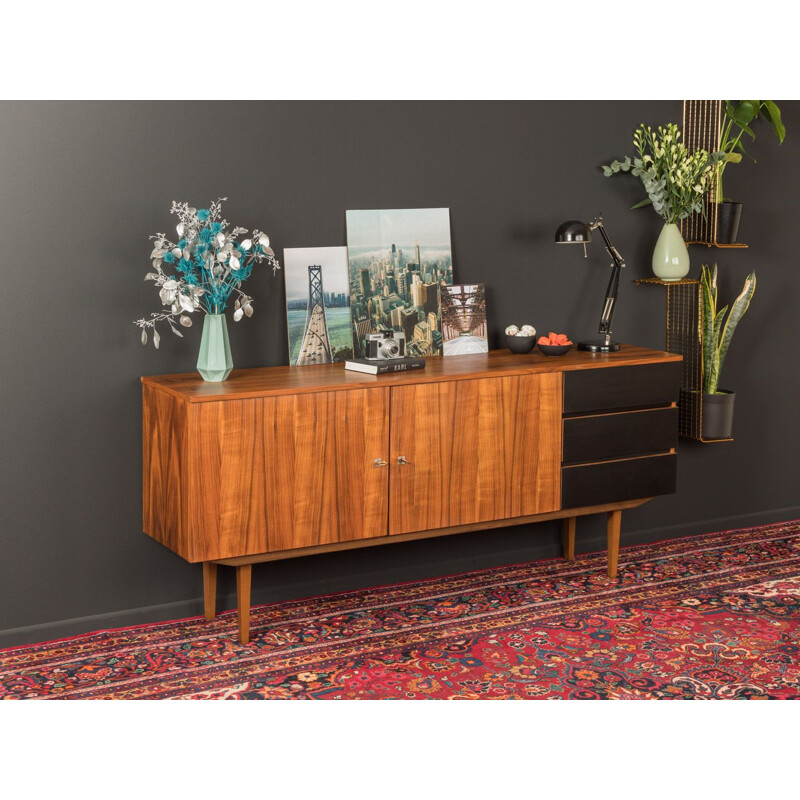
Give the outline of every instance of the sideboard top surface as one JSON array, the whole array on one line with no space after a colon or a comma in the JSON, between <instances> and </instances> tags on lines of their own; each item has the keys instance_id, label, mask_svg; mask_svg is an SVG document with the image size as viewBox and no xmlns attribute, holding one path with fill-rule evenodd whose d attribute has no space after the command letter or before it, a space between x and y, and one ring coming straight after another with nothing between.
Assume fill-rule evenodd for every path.
<instances>
[{"instance_id":1,"label":"sideboard top surface","mask_svg":"<svg viewBox=\"0 0 800 800\"><path fill-rule=\"evenodd\" d=\"M496 350L488 353L445 357L428 359L425 369L377 376L346 370L342 363L296 367L284 366L234 370L226 381L219 383L206 382L196 373L190 373L141 377L143 385L167 392L191 403L266 396L381 386L392 386L430 382L481 378L648 364L681 360L681 355L623 344L618 352L606 354L594 354L574 349L564 356L548 357L536 351L529 354L513 354L506 350Z\"/></svg>"}]
</instances>

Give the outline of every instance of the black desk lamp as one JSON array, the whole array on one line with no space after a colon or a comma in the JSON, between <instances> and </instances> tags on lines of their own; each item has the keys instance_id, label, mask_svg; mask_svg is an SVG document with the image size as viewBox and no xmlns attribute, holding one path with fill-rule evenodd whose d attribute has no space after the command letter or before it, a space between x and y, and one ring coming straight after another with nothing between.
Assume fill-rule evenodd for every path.
<instances>
[{"instance_id":1,"label":"black desk lamp","mask_svg":"<svg viewBox=\"0 0 800 800\"><path fill-rule=\"evenodd\" d=\"M599 230L604 241L606 249L611 257L613 269L606 292L606 297L598 329L601 339L578 342L578 350L603 353L618 351L620 347L619 343L611 341L611 325L618 292L619 278L621 268L625 267L625 262L610 241L604 228L601 216L588 223L574 220L567 221L561 224L556 231L555 238L555 243L579 243L584 245L584 253L587 258L585 244L591 241L591 230Z\"/></svg>"}]
</instances>

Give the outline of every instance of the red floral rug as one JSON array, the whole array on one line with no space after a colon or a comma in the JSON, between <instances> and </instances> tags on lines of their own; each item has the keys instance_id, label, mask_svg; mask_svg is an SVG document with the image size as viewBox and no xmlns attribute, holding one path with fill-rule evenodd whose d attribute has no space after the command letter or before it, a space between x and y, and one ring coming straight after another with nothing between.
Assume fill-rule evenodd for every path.
<instances>
[{"instance_id":1,"label":"red floral rug","mask_svg":"<svg viewBox=\"0 0 800 800\"><path fill-rule=\"evenodd\" d=\"M236 642L236 614L227 611L210 624L199 618L94 633L65 640L0 651L0 698L341 699L800 699L800 521L697 536L622 549L618 579L605 576L605 553L582 554L572 562L548 560L417 582L253 608L251 645Z\"/></svg>"}]
</instances>

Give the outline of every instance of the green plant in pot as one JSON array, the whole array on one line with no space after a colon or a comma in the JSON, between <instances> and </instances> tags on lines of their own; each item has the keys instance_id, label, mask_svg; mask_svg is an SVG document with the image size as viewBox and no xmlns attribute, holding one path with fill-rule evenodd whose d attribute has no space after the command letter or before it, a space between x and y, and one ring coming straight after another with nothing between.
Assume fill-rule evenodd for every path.
<instances>
[{"instance_id":1,"label":"green plant in pot","mask_svg":"<svg viewBox=\"0 0 800 800\"><path fill-rule=\"evenodd\" d=\"M730 308L726 305L718 310L717 267L715 263L713 268L703 264L701 272L702 314L702 435L704 439L719 439L730 438L732 432L733 412L735 392L718 388L720 374L735 330L748 308L756 287L756 276L754 271L746 277L743 289Z\"/></svg>"},{"instance_id":2,"label":"green plant in pot","mask_svg":"<svg viewBox=\"0 0 800 800\"><path fill-rule=\"evenodd\" d=\"M654 274L662 280L674 282L688 275L690 265L688 251L677 224L694 212L704 212L704 195L724 154L720 151L712 153L702 149L691 151L680 141L681 133L675 122L654 129L642 123L635 131L633 141L638 156L613 161L610 165L602 167L605 176L609 177L619 172L629 172L641 180L648 197L632 207L637 208L649 205L662 217L664 224L655 247L652 264Z\"/></svg>"},{"instance_id":3,"label":"green plant in pot","mask_svg":"<svg viewBox=\"0 0 800 800\"><path fill-rule=\"evenodd\" d=\"M742 204L724 196L723 187L723 174L728 164L741 162L744 154L755 163L754 159L747 153L742 140L746 133L752 142L757 137L751 126L758 119L764 119L782 145L786 133L779 108L774 101L748 100L731 101L726 99L720 138L719 149L725 154L717 169L716 199L717 205L717 225L716 242L722 244L728 244L737 242Z\"/></svg>"}]
</instances>

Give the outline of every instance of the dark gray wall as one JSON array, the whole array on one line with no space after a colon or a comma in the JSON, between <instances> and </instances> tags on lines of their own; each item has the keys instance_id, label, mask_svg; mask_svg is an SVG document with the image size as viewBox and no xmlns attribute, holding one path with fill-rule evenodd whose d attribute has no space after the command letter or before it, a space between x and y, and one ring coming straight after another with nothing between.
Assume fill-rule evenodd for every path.
<instances>
[{"instance_id":1,"label":"dark gray wall","mask_svg":"<svg viewBox=\"0 0 800 800\"><path fill-rule=\"evenodd\" d=\"M132 320L157 308L153 286L141 280L149 267L149 234L173 228L172 199L203 205L227 195L226 215L233 223L267 230L280 257L282 247L344 245L346 208L450 207L456 281L487 283L492 346L508 323L531 321L541 330L569 331L573 338L593 333L607 277L607 255L595 243L586 262L579 250L553 246L553 230L563 219L603 215L611 237L628 262L614 329L621 341L663 347L664 295L658 288L633 286L633 279L646 276L661 220L650 210L629 211L642 192L630 175L605 180L598 166L631 151L631 135L637 123L680 122L681 102L502 102L2 103L0 107L0 187L3 260L0 315L1 481L0 642L8 646L91 629L201 613L201 573L141 533L140 375L194 370L200 330L196 325L182 341L165 333L161 351L141 347ZM681 441L678 493L624 514L623 543L798 517L797 312L799 297L796 236L800 174L800 102L781 103L789 134L782 147L764 130L751 149L759 162L729 169L725 189L747 201L740 235L750 250L691 249L694 276L703 260L719 260L723 296L732 297L751 268L758 270L758 292L730 350L721 385L737 390L735 443L710 445ZM557 555L557 524L531 526L261 565L254 572L254 600L265 601ZM287 364L283 279L262 270L247 285L257 300L255 317L229 328L236 367ZM602 549L602 519L589 519L579 525L579 549ZM232 581L223 578L221 606L231 607Z\"/></svg>"}]
</instances>

